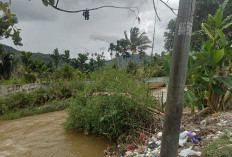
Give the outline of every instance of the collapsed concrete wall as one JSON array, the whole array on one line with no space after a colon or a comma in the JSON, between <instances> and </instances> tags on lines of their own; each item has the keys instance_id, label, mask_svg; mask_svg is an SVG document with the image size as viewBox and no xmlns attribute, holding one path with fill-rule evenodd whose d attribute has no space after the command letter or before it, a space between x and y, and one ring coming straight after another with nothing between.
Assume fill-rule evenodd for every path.
<instances>
[{"instance_id":1,"label":"collapsed concrete wall","mask_svg":"<svg viewBox=\"0 0 232 157\"><path fill-rule=\"evenodd\" d=\"M11 85L1 85L0 88L0 95L1 97L5 97L9 95L10 94L22 91L29 92L42 87L43 88L49 88L50 84L51 83L42 83L36 84L38 83L35 83L31 84L27 84L19 85L21 84Z\"/></svg>"}]
</instances>

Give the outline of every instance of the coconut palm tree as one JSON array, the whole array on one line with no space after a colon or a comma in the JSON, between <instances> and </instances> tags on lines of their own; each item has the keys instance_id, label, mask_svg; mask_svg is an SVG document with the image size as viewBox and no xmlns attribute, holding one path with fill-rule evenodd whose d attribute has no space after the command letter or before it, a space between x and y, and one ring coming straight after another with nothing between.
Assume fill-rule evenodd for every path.
<instances>
[{"instance_id":1,"label":"coconut palm tree","mask_svg":"<svg viewBox=\"0 0 232 157\"><path fill-rule=\"evenodd\" d=\"M3 79L8 80L10 77L14 67L13 68L14 64L14 61L15 63L14 57L12 53L4 53L1 55L0 62L0 81L3 77Z\"/></svg>"},{"instance_id":2,"label":"coconut palm tree","mask_svg":"<svg viewBox=\"0 0 232 157\"><path fill-rule=\"evenodd\" d=\"M57 71L58 65L61 59L61 55L60 55L57 47L55 50L54 48L53 54L50 54L50 56L52 59L55 65Z\"/></svg>"},{"instance_id":3,"label":"coconut palm tree","mask_svg":"<svg viewBox=\"0 0 232 157\"><path fill-rule=\"evenodd\" d=\"M108 51L110 51L110 56L112 60L113 52L115 50L115 46L114 43L110 43L110 47L109 47Z\"/></svg>"},{"instance_id":4,"label":"coconut palm tree","mask_svg":"<svg viewBox=\"0 0 232 157\"><path fill-rule=\"evenodd\" d=\"M67 64L71 63L70 62L70 51L69 50L65 50L64 52L65 53L61 55L62 60Z\"/></svg>"},{"instance_id":5,"label":"coconut palm tree","mask_svg":"<svg viewBox=\"0 0 232 157\"><path fill-rule=\"evenodd\" d=\"M130 33L130 37L129 39L126 31L124 32L125 36L126 41L127 39L128 45L128 49L131 50L132 54L132 59L133 61L134 54L138 51L144 52L146 49L151 47L152 46L148 45L150 42L151 44L151 42L148 37L147 37L145 32L144 32L140 34L139 29L140 28L135 27L133 28L131 28Z\"/></svg>"}]
</instances>

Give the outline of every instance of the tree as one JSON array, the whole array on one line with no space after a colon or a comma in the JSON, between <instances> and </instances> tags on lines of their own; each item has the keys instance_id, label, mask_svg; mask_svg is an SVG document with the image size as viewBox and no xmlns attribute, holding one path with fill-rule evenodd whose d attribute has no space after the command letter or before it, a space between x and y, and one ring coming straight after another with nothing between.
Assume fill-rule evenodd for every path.
<instances>
[{"instance_id":1,"label":"tree","mask_svg":"<svg viewBox=\"0 0 232 157\"><path fill-rule=\"evenodd\" d=\"M224 97L228 91L232 89L232 83L231 78L229 75L231 72L232 65L231 61L232 57L232 49L231 47L232 43L228 40L223 32L223 30L231 26L232 24L231 20L232 14L227 17L223 19L223 14L225 10L227 3L228 5L229 0L225 0L224 2L215 13L214 16L210 14L208 15L208 19L207 23L202 23L202 28L203 32L207 35L208 40L203 44L200 52L192 55L191 63L195 63L190 70L189 75L193 75L189 79L194 86L195 87L190 87L195 94L201 93L201 94L205 91L207 91L207 103L208 107L216 111L225 109L226 104L224 100L228 99ZM198 92L202 90L203 92Z\"/></svg>"},{"instance_id":2,"label":"tree","mask_svg":"<svg viewBox=\"0 0 232 157\"><path fill-rule=\"evenodd\" d=\"M57 70L59 62L60 62L61 58L60 54L59 53L58 48L56 48L55 50L54 48L53 54L50 54L50 55L53 60L54 64L56 68L56 70Z\"/></svg>"},{"instance_id":3,"label":"tree","mask_svg":"<svg viewBox=\"0 0 232 157\"><path fill-rule=\"evenodd\" d=\"M75 68L78 68L82 73L86 72L86 71L88 68L88 64L86 63L88 59L88 55L87 54L83 54L79 53L78 56L78 58L74 60L73 64Z\"/></svg>"},{"instance_id":4,"label":"tree","mask_svg":"<svg viewBox=\"0 0 232 157\"><path fill-rule=\"evenodd\" d=\"M15 26L18 22L16 15L11 13L11 12L7 3L0 2L0 12L3 12L3 14L0 14L0 38L7 38L11 37L15 45L16 45L22 46L22 42L21 44L22 38L20 36L20 29L17 29Z\"/></svg>"},{"instance_id":5,"label":"tree","mask_svg":"<svg viewBox=\"0 0 232 157\"><path fill-rule=\"evenodd\" d=\"M151 44L151 42L146 35L146 33L144 32L140 34L139 29L140 28L133 27L135 28L131 28L130 33L130 37L129 39L126 31L124 32L125 38L128 43L128 49L131 50L132 56L132 61L133 59L134 54L138 52L139 51L144 52L146 49L151 47L152 46L148 45L150 42Z\"/></svg>"},{"instance_id":6,"label":"tree","mask_svg":"<svg viewBox=\"0 0 232 157\"><path fill-rule=\"evenodd\" d=\"M115 49L115 45L112 43L111 42L108 50L109 52L110 50L110 55L112 60L113 52Z\"/></svg>"},{"instance_id":7,"label":"tree","mask_svg":"<svg viewBox=\"0 0 232 157\"><path fill-rule=\"evenodd\" d=\"M97 65L96 61L92 58L91 57L89 64L89 69L92 73L95 69L96 71Z\"/></svg>"},{"instance_id":8,"label":"tree","mask_svg":"<svg viewBox=\"0 0 232 157\"><path fill-rule=\"evenodd\" d=\"M72 78L73 78L74 73L74 69L70 66L67 64L66 64L63 66L62 73L63 78L70 80Z\"/></svg>"},{"instance_id":9,"label":"tree","mask_svg":"<svg viewBox=\"0 0 232 157\"><path fill-rule=\"evenodd\" d=\"M64 52L65 53L61 55L62 60L67 64L71 63L70 62L70 51L69 50L65 50Z\"/></svg>"},{"instance_id":10,"label":"tree","mask_svg":"<svg viewBox=\"0 0 232 157\"><path fill-rule=\"evenodd\" d=\"M208 41L207 40L207 36L201 29L201 24L207 22L208 20L208 14L214 14L218 7L220 5L225 1L223 0L203 0L205 1L200 0L196 0L196 8L193 25L193 33L191 42L191 46L194 51L200 51L201 49L202 42ZM171 21L170 19L167 29L168 31L164 33L165 40L165 44L164 48L168 51L172 50L173 49L175 28L175 23L176 19L172 19ZM232 7L232 3L229 3L225 9L223 17L226 18L226 17L230 18L232 18L228 16L232 14L232 10L230 8ZM232 31L232 26L231 26L226 29L223 30L223 31L227 36L229 38L231 37L229 36Z\"/></svg>"},{"instance_id":11,"label":"tree","mask_svg":"<svg viewBox=\"0 0 232 157\"><path fill-rule=\"evenodd\" d=\"M11 37L11 40L12 38L14 44L17 45L22 46L21 40L23 39L20 36L20 30L15 27L15 23L16 25L18 21L16 15L11 13L11 12L7 3L0 2L0 40L3 38L7 38ZM0 47L0 78L9 79L13 70L13 66L15 61L12 53L4 53L4 50L1 44Z\"/></svg>"},{"instance_id":12,"label":"tree","mask_svg":"<svg viewBox=\"0 0 232 157\"><path fill-rule=\"evenodd\" d=\"M164 48L169 52L171 52L173 48L174 40L174 35L176 27L176 19L171 19L168 24L167 31L168 29L168 32L164 32L165 42Z\"/></svg>"},{"instance_id":13,"label":"tree","mask_svg":"<svg viewBox=\"0 0 232 157\"><path fill-rule=\"evenodd\" d=\"M2 53L2 54L0 53L1 54L0 57L1 58L0 63L0 79L2 78L6 80L8 80L10 77L14 67L14 61L15 63L14 57L12 53Z\"/></svg>"},{"instance_id":14,"label":"tree","mask_svg":"<svg viewBox=\"0 0 232 157\"><path fill-rule=\"evenodd\" d=\"M33 53L29 52L22 51L21 54L21 59L24 66L27 67L31 64L31 58L32 54Z\"/></svg>"}]
</instances>

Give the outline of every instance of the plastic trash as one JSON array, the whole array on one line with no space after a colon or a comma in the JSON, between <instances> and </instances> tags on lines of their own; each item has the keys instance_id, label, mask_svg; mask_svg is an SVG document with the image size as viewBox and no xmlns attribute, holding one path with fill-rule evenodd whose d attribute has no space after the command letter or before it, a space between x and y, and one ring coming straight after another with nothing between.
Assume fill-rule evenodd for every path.
<instances>
[{"instance_id":1,"label":"plastic trash","mask_svg":"<svg viewBox=\"0 0 232 157\"><path fill-rule=\"evenodd\" d=\"M152 156L155 157L159 155L160 154L160 150L155 150L151 152Z\"/></svg>"},{"instance_id":2,"label":"plastic trash","mask_svg":"<svg viewBox=\"0 0 232 157\"><path fill-rule=\"evenodd\" d=\"M185 143L186 143L188 138L187 134L190 132L186 131L183 131L185 132L180 133L179 138L179 146L183 147Z\"/></svg>"},{"instance_id":3,"label":"plastic trash","mask_svg":"<svg viewBox=\"0 0 232 157\"><path fill-rule=\"evenodd\" d=\"M128 151L124 154L126 154L126 156L132 156L134 153L132 151Z\"/></svg>"},{"instance_id":4,"label":"plastic trash","mask_svg":"<svg viewBox=\"0 0 232 157\"><path fill-rule=\"evenodd\" d=\"M192 145L190 148L184 149L178 154L183 157L187 157L188 155L192 155L201 156L201 152L197 152L193 150L192 149Z\"/></svg>"},{"instance_id":5,"label":"plastic trash","mask_svg":"<svg viewBox=\"0 0 232 157\"><path fill-rule=\"evenodd\" d=\"M157 142L153 142L146 147L150 149L158 148L160 146L155 143Z\"/></svg>"},{"instance_id":6,"label":"plastic trash","mask_svg":"<svg viewBox=\"0 0 232 157\"><path fill-rule=\"evenodd\" d=\"M161 141L159 140L160 141L156 141L156 144L160 146L161 145Z\"/></svg>"},{"instance_id":7,"label":"plastic trash","mask_svg":"<svg viewBox=\"0 0 232 157\"><path fill-rule=\"evenodd\" d=\"M184 138L186 139L179 139L179 146L183 147L187 141L188 139L188 137Z\"/></svg>"},{"instance_id":8,"label":"plastic trash","mask_svg":"<svg viewBox=\"0 0 232 157\"><path fill-rule=\"evenodd\" d=\"M160 132L157 134L157 138L161 138L162 136L162 132Z\"/></svg>"},{"instance_id":9,"label":"plastic trash","mask_svg":"<svg viewBox=\"0 0 232 157\"><path fill-rule=\"evenodd\" d=\"M191 142L195 143L199 143L201 141L195 137L196 135L197 134L193 132L192 134L192 132L188 132L187 135L189 138Z\"/></svg>"},{"instance_id":10,"label":"plastic trash","mask_svg":"<svg viewBox=\"0 0 232 157\"><path fill-rule=\"evenodd\" d=\"M132 146L131 144L128 144L126 149L129 150L131 150Z\"/></svg>"},{"instance_id":11,"label":"plastic trash","mask_svg":"<svg viewBox=\"0 0 232 157\"><path fill-rule=\"evenodd\" d=\"M157 141L157 138L154 136L152 136L152 140L153 142Z\"/></svg>"},{"instance_id":12,"label":"plastic trash","mask_svg":"<svg viewBox=\"0 0 232 157\"><path fill-rule=\"evenodd\" d=\"M181 133L180 132L179 139L181 139L181 140L186 138L188 133L188 131L185 131Z\"/></svg>"}]
</instances>

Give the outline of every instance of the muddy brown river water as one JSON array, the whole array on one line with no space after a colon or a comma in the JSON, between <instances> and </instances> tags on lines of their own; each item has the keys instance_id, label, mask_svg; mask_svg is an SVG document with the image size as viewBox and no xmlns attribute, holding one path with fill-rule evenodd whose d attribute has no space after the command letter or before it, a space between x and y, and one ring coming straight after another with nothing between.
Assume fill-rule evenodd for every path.
<instances>
[{"instance_id":1,"label":"muddy brown river water","mask_svg":"<svg viewBox=\"0 0 232 157\"><path fill-rule=\"evenodd\" d=\"M63 128L62 124L65 120L67 115L66 111L60 111L38 115L9 121L0 121L0 157L103 157L103 150L108 146L109 142L106 138L87 135L81 133L71 132L66 132Z\"/></svg>"}]
</instances>

